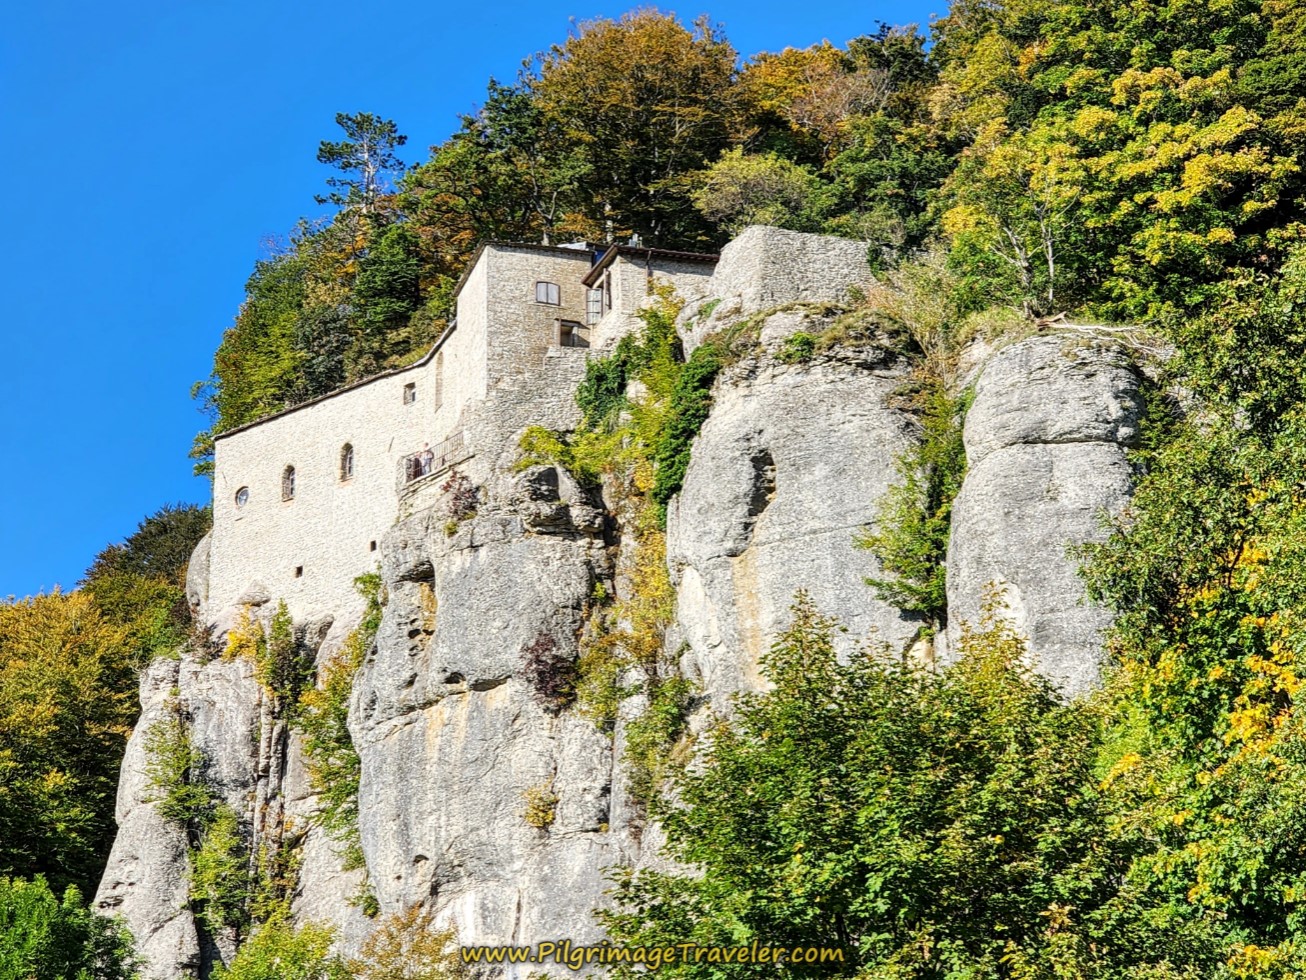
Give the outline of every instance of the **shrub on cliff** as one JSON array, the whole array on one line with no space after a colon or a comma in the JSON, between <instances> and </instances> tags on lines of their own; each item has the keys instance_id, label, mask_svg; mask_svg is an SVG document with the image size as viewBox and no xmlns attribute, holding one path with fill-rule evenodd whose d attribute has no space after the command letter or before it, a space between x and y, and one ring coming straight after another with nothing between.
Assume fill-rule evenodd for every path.
<instances>
[{"instance_id":1,"label":"shrub on cliff","mask_svg":"<svg viewBox=\"0 0 1306 980\"><path fill-rule=\"evenodd\" d=\"M228 967L218 966L212 974L213 980L350 980L352 974L344 960L330 951L335 934L331 929L310 922L297 927L284 919L276 919L262 925L240 949Z\"/></svg>"},{"instance_id":2,"label":"shrub on cliff","mask_svg":"<svg viewBox=\"0 0 1306 980\"><path fill-rule=\"evenodd\" d=\"M438 928L431 912L419 905L414 905L406 910L387 917L368 938L362 946L360 959L351 962L350 967L357 980L459 980L470 975L470 971L461 963L454 929Z\"/></svg>"}]
</instances>

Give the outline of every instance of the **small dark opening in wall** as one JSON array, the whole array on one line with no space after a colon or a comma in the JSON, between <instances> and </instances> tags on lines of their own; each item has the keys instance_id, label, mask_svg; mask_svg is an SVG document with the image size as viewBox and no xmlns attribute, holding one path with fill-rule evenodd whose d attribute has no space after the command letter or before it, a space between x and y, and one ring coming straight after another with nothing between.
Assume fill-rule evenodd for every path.
<instances>
[{"instance_id":1,"label":"small dark opening in wall","mask_svg":"<svg viewBox=\"0 0 1306 980\"><path fill-rule=\"evenodd\" d=\"M377 542L373 539L369 544L369 551L375 552L377 549Z\"/></svg>"},{"instance_id":2,"label":"small dark opening in wall","mask_svg":"<svg viewBox=\"0 0 1306 980\"><path fill-rule=\"evenodd\" d=\"M302 577L303 573L303 566L297 566L294 571L294 577L298 578Z\"/></svg>"}]
</instances>

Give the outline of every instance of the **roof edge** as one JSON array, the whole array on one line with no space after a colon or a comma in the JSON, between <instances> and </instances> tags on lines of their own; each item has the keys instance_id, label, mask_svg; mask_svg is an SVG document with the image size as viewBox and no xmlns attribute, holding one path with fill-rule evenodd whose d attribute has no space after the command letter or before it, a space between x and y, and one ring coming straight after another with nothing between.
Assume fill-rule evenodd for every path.
<instances>
[{"instance_id":1,"label":"roof edge","mask_svg":"<svg viewBox=\"0 0 1306 980\"><path fill-rule=\"evenodd\" d=\"M686 262L717 263L720 257L719 253L701 253L615 244L607 249L582 280L583 286L592 286L602 272L612 264L618 256L638 256L649 260L656 259L663 259Z\"/></svg>"},{"instance_id":2,"label":"roof edge","mask_svg":"<svg viewBox=\"0 0 1306 980\"><path fill-rule=\"evenodd\" d=\"M593 262L594 249L587 245L584 249L571 246L516 242L506 240L491 239L481 242L473 253L462 275L456 283L452 296L455 301L458 297L485 250L492 247L521 249L548 252L586 258L588 262Z\"/></svg>"},{"instance_id":3,"label":"roof edge","mask_svg":"<svg viewBox=\"0 0 1306 980\"><path fill-rule=\"evenodd\" d=\"M457 324L456 316L422 357L410 364L385 370L313 398L227 430L214 435L214 443L231 436L255 428L266 423L321 403L370 384L376 381L405 373L426 366L456 329Z\"/></svg>"}]
</instances>

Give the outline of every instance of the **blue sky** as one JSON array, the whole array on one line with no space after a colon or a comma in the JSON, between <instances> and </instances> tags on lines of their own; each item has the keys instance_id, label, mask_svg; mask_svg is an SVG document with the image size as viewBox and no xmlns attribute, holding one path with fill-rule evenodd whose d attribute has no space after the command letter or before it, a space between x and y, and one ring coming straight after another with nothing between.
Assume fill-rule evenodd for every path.
<instances>
[{"instance_id":1,"label":"blue sky","mask_svg":"<svg viewBox=\"0 0 1306 980\"><path fill-rule=\"evenodd\" d=\"M245 278L267 242L316 210L312 200L328 173L314 158L319 139L334 137L336 111L370 111L395 119L410 138L404 158L412 164L456 127L457 115L478 103L489 77L512 78L523 57L565 38L571 19L618 15L633 6L596 0L365 4L191 0L116 4L48 2L10 5L0 37L0 150L7 174L0 337L0 597L72 587L100 548L129 534L140 519L166 502L206 500L209 482L191 476L187 449L203 422L188 394L190 385L209 373L212 353L238 307ZM802 3L785 0L723 0L708 6L660 5L689 19L704 11L722 23L740 54L847 39L874 29L876 21L927 23L945 4L920 0Z\"/></svg>"}]
</instances>

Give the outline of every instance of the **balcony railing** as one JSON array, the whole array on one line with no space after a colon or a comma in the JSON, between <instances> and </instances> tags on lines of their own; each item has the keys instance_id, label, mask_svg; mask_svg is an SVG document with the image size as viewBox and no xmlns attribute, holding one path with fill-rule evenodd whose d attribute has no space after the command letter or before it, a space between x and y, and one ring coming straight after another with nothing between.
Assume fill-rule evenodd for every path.
<instances>
[{"instance_id":1,"label":"balcony railing","mask_svg":"<svg viewBox=\"0 0 1306 980\"><path fill-rule=\"evenodd\" d=\"M405 486L419 480L440 473L467 458L470 454L467 449L465 433L460 430L436 445L410 454L401 459L400 485Z\"/></svg>"}]
</instances>

